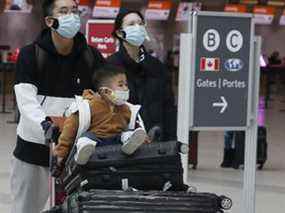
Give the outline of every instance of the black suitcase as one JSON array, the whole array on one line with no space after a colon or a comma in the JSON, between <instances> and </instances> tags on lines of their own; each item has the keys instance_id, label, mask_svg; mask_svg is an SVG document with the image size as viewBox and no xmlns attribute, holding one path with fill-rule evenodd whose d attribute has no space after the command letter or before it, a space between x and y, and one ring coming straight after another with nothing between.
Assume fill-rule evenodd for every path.
<instances>
[{"instance_id":1,"label":"black suitcase","mask_svg":"<svg viewBox=\"0 0 285 213\"><path fill-rule=\"evenodd\" d=\"M188 161L189 165L192 165L192 167L195 171L196 170L198 163L198 136L199 132L197 131L190 131L189 134L189 159Z\"/></svg>"},{"instance_id":2,"label":"black suitcase","mask_svg":"<svg viewBox=\"0 0 285 213\"><path fill-rule=\"evenodd\" d=\"M141 190L162 190L165 186L174 191L185 190L186 186L183 183L183 170L179 150L180 152L180 143L175 141L171 141L167 142L158 142L150 144L145 144L131 156L127 156L120 151L121 145L113 145L97 147L95 152L89 161L85 166L78 166L72 159L66 166L63 182L65 189L68 194L72 193L73 191L94 189L122 189L122 182L127 180L129 186Z\"/></svg>"},{"instance_id":3,"label":"black suitcase","mask_svg":"<svg viewBox=\"0 0 285 213\"><path fill-rule=\"evenodd\" d=\"M259 126L258 128L257 143L257 158L258 170L262 170L265 163L267 159L267 135L266 128L264 127ZM240 165L244 164L245 144L245 132L243 131L236 131L234 137L235 144L234 153L233 164L233 168L238 169Z\"/></svg>"},{"instance_id":4,"label":"black suitcase","mask_svg":"<svg viewBox=\"0 0 285 213\"><path fill-rule=\"evenodd\" d=\"M66 213L125 213L129 212L138 213L191 213L220 213L231 208L232 204L231 199L224 196L217 196L216 194L208 193L194 193L180 192L142 191L131 191L127 192L123 191L107 190L90 190L85 192L75 193L68 196L65 202L62 206L59 212Z\"/></svg>"}]
</instances>

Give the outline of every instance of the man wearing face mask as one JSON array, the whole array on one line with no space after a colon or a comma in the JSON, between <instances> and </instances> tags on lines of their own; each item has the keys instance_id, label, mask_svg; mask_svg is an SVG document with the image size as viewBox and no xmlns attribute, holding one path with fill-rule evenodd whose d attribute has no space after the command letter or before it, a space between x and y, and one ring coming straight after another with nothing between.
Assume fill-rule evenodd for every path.
<instances>
[{"instance_id":1,"label":"man wearing face mask","mask_svg":"<svg viewBox=\"0 0 285 213\"><path fill-rule=\"evenodd\" d=\"M79 32L81 24L76 2L73 0L44 0L43 5L43 11L47 28L42 31L35 42L21 49L17 64L16 81L14 89L20 114L20 120L17 129L17 141L12 160L11 191L13 201L12 205L12 213L40 213L44 207L48 197L48 182L49 148L45 144L45 135L55 123L56 118L60 118L66 109L74 99L74 95L81 95L84 89L93 88L91 79L94 71L104 63L104 59L98 51L88 46L85 39L84 35Z\"/></svg>"},{"instance_id":2,"label":"man wearing face mask","mask_svg":"<svg viewBox=\"0 0 285 213\"><path fill-rule=\"evenodd\" d=\"M171 86L170 74L165 65L161 63L158 59L150 55L145 49L143 45L144 41L149 39L145 25L145 19L139 11L135 11L121 10L121 11L116 18L113 32L113 36L119 40L120 46L119 51L108 58L107 61L113 64L123 67L126 71L130 93L130 97L129 102L133 104L141 104L142 108L140 112L144 121L147 131L155 127L159 127L162 131L161 140L167 140L176 139L176 110L174 106L174 97L172 93Z\"/></svg>"}]
</instances>

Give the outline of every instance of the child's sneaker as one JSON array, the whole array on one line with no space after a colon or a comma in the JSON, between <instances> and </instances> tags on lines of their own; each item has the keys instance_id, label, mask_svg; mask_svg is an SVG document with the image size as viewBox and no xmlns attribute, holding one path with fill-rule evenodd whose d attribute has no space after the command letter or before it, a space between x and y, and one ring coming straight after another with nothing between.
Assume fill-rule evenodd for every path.
<instances>
[{"instance_id":1,"label":"child's sneaker","mask_svg":"<svg viewBox=\"0 0 285 213\"><path fill-rule=\"evenodd\" d=\"M94 153L97 142L92 140L87 137L83 137L79 138L76 144L77 151L74 157L76 163L80 165L85 165L88 161L92 154Z\"/></svg>"},{"instance_id":2,"label":"child's sneaker","mask_svg":"<svg viewBox=\"0 0 285 213\"><path fill-rule=\"evenodd\" d=\"M124 142L123 143L121 150L126 154L130 155L134 153L144 142L147 136L147 135L144 129L142 128L138 128L134 130L128 139Z\"/></svg>"}]
</instances>

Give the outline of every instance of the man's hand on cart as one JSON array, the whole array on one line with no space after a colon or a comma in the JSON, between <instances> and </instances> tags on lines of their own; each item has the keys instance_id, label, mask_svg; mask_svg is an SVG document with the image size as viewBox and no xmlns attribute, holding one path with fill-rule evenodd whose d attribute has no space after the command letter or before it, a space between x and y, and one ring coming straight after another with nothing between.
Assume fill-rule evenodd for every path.
<instances>
[{"instance_id":1,"label":"man's hand on cart","mask_svg":"<svg viewBox=\"0 0 285 213\"><path fill-rule=\"evenodd\" d=\"M42 129L44 130L45 140L46 138L47 143L52 143L51 142L57 143L57 140L60 134L59 127L54 124L51 118L47 117L46 118L45 120L41 122ZM46 144L48 145L50 144Z\"/></svg>"},{"instance_id":2,"label":"man's hand on cart","mask_svg":"<svg viewBox=\"0 0 285 213\"><path fill-rule=\"evenodd\" d=\"M58 157L54 155L52 157L52 162L50 168L51 175L56 178L60 177L64 169L64 164L65 166L64 159L59 157Z\"/></svg>"}]
</instances>

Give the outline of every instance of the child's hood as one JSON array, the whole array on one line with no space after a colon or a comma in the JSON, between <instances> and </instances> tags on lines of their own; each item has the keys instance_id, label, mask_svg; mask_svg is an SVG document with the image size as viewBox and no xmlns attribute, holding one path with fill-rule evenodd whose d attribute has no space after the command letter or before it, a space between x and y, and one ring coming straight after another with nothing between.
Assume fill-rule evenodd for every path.
<instances>
[{"instance_id":1,"label":"child's hood","mask_svg":"<svg viewBox=\"0 0 285 213\"><path fill-rule=\"evenodd\" d=\"M99 96L99 94L94 92L93 90L89 89L85 90L84 90L82 95L84 99L86 99L90 101L95 98Z\"/></svg>"}]
</instances>

